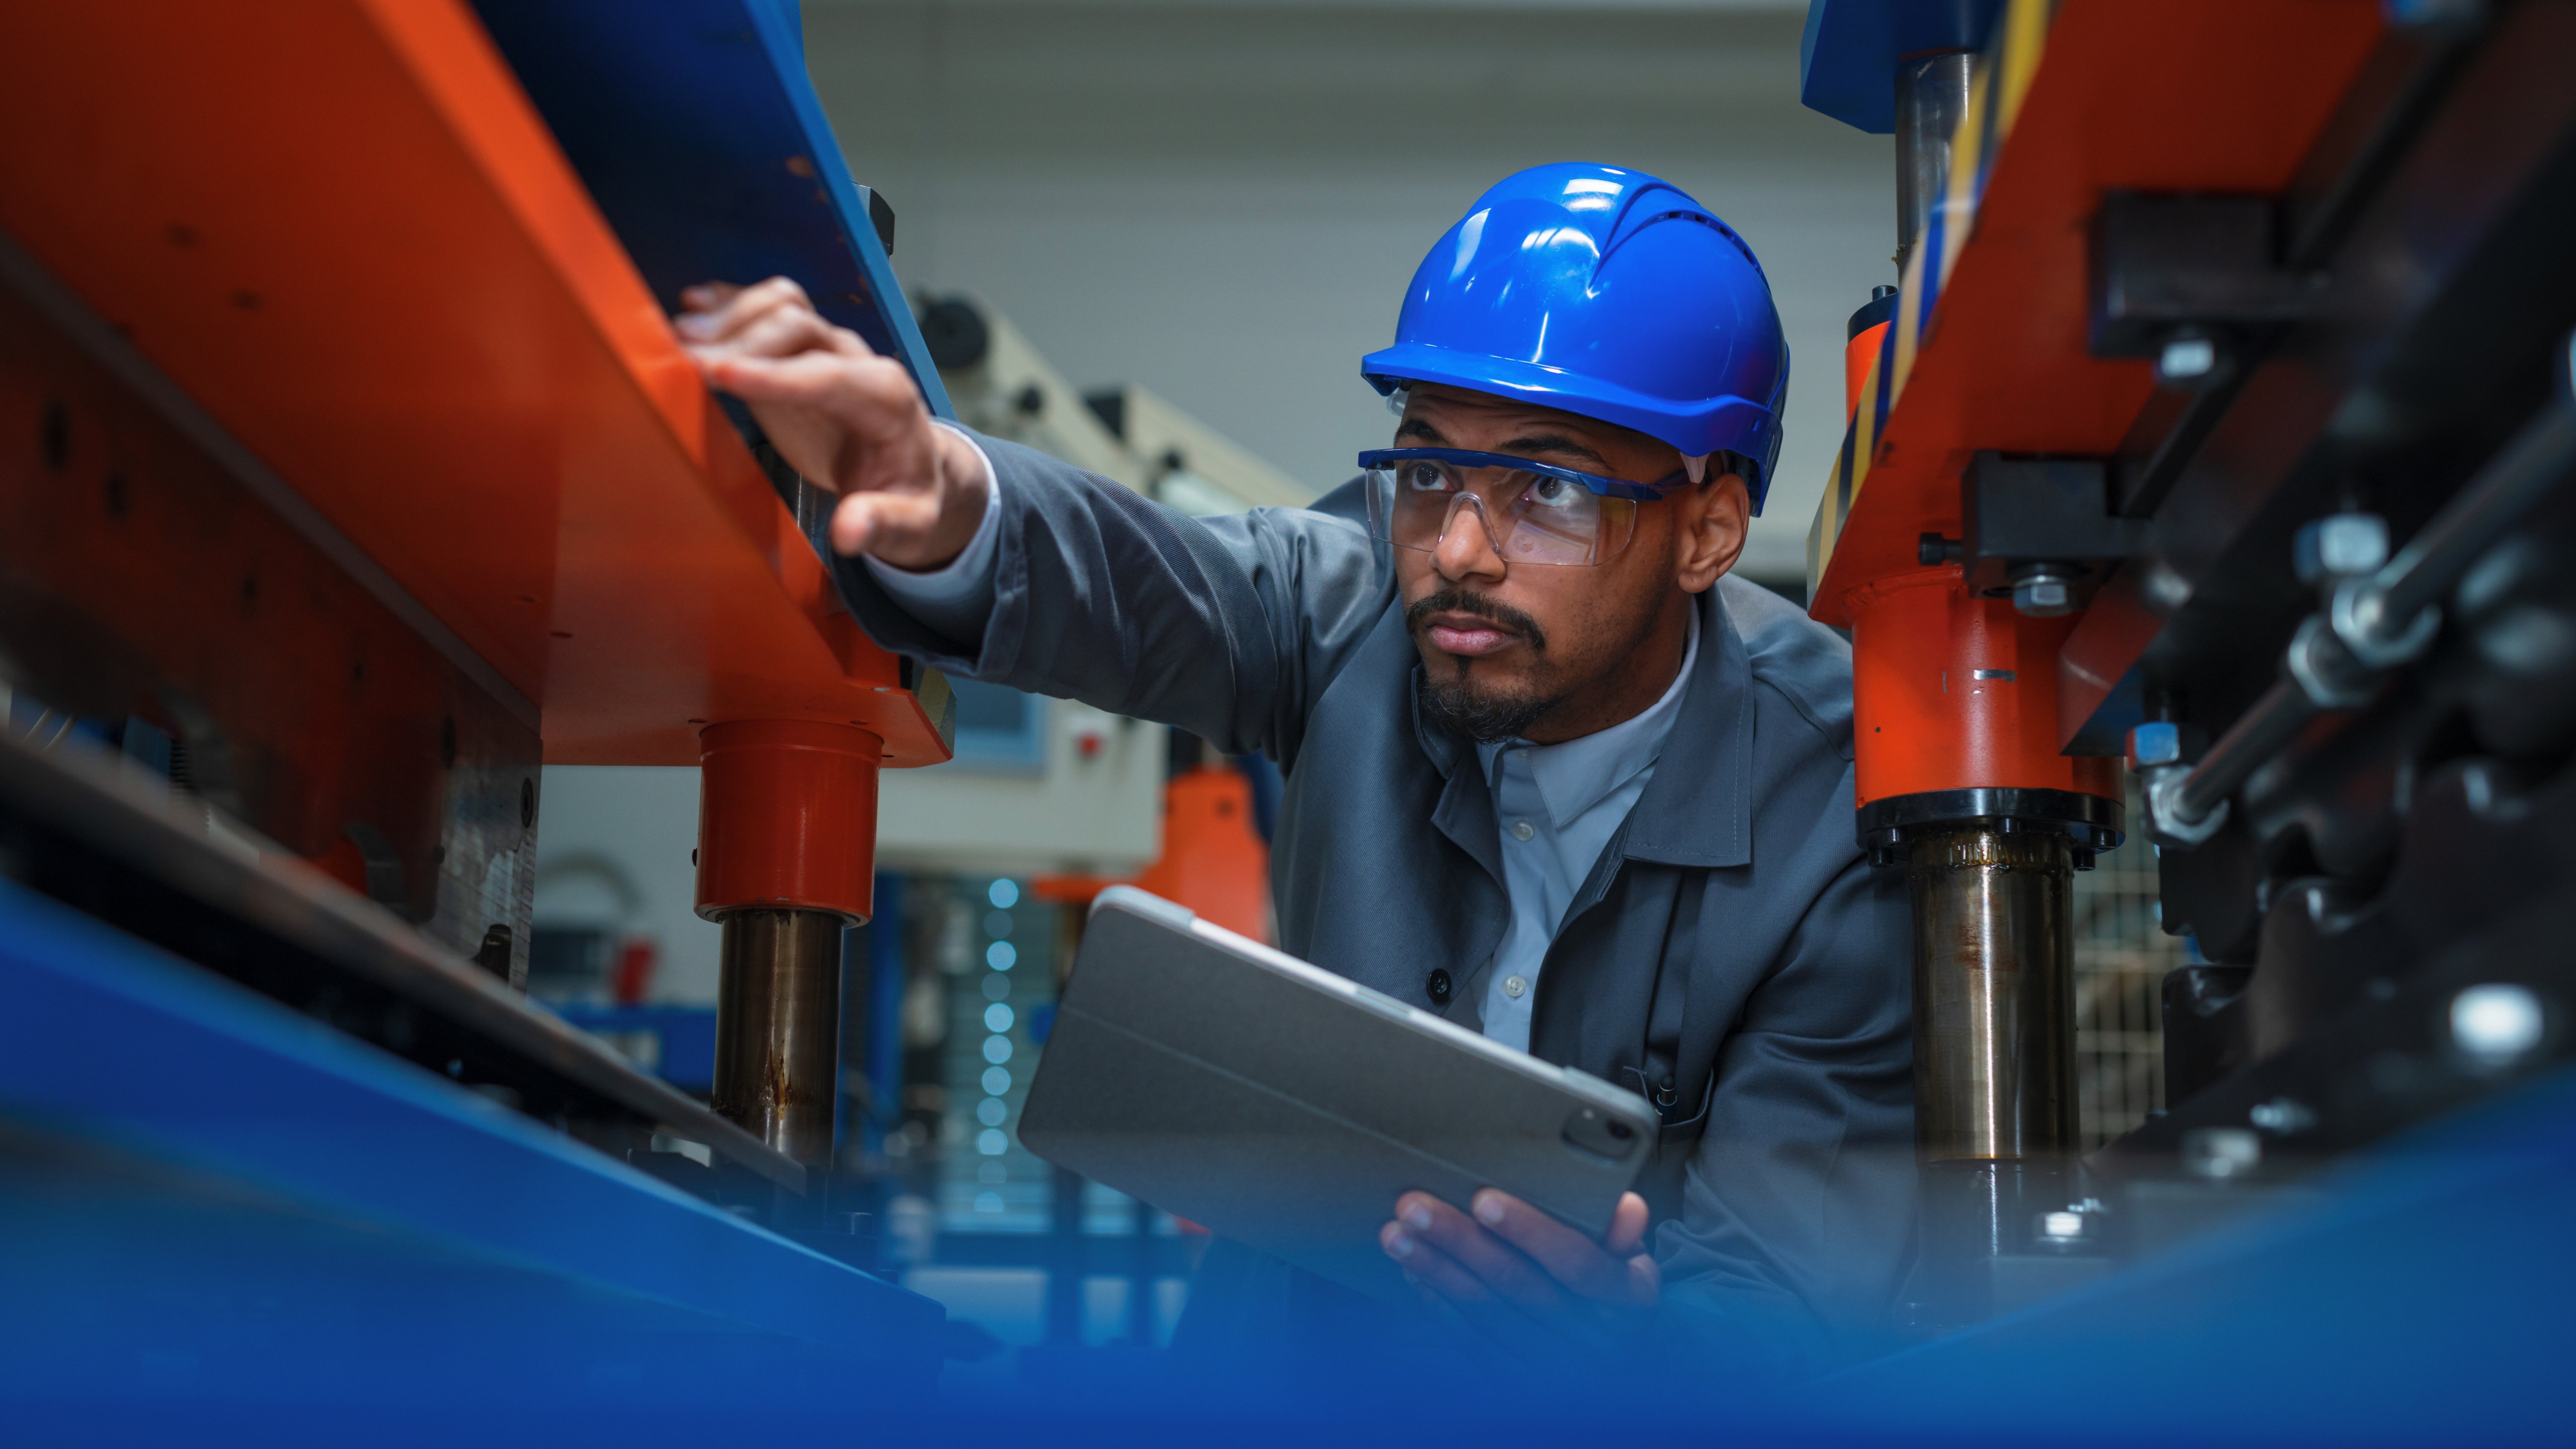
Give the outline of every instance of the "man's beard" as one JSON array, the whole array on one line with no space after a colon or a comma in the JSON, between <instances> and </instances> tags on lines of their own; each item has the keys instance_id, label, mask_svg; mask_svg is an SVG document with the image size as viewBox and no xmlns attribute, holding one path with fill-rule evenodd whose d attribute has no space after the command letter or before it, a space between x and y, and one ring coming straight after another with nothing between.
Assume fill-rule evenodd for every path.
<instances>
[{"instance_id":1,"label":"man's beard","mask_svg":"<svg viewBox=\"0 0 2576 1449\"><path fill-rule=\"evenodd\" d=\"M1445 679L1436 665L1430 668L1421 700L1424 711L1439 727L1478 742L1496 742L1518 737L1559 705L1566 696L1528 691L1506 694L1471 689L1467 679L1472 660L1461 658ZM1526 614L1483 596L1452 588L1428 596L1408 608L1405 622L1418 638L1422 620L1436 613L1463 612L1488 619L1520 634L1534 655L1545 657L1545 632Z\"/></svg>"}]
</instances>

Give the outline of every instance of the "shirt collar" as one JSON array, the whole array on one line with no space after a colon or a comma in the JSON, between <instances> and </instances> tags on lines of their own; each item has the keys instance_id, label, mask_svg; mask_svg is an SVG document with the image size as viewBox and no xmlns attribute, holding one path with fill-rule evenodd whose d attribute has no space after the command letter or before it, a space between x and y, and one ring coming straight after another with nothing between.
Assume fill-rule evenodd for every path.
<instances>
[{"instance_id":1,"label":"shirt collar","mask_svg":"<svg viewBox=\"0 0 2576 1449\"><path fill-rule=\"evenodd\" d=\"M1678 715L1698 658L1701 630L1697 600L1687 613L1685 653L1673 680L1660 697L1645 710L1627 720L1588 735L1550 745L1537 745L1518 739L1479 744L1478 751L1488 785L1498 780L1511 753L1518 752L1540 794L1554 828L1561 830L1657 761Z\"/></svg>"}]
</instances>

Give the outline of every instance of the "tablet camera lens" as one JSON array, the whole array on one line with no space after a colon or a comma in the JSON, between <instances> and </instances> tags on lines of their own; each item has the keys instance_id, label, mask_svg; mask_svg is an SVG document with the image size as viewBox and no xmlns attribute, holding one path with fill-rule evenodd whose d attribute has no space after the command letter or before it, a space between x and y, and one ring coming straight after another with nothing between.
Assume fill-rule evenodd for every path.
<instances>
[{"instance_id":1,"label":"tablet camera lens","mask_svg":"<svg viewBox=\"0 0 2576 1449\"><path fill-rule=\"evenodd\" d=\"M1607 1124L1610 1135L1617 1140L1625 1141L1633 1137L1635 1130L1626 1123L1613 1120Z\"/></svg>"}]
</instances>

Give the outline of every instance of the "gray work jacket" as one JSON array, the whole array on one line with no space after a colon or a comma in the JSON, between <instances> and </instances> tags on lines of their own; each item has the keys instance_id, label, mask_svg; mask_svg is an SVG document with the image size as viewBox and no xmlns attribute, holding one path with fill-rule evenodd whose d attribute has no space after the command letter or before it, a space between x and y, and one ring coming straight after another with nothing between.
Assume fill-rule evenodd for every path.
<instances>
[{"instance_id":1,"label":"gray work jacket","mask_svg":"<svg viewBox=\"0 0 2576 1449\"><path fill-rule=\"evenodd\" d=\"M1775 1336L1881 1320L1911 1248L1910 925L1900 878L1868 868L1855 843L1848 645L1775 595L1730 577L1698 598L1703 638L1683 705L1643 794L1570 907L1541 972L1529 1050L1644 1094L1666 1124L1645 1181L1670 1316L1687 1305ZM877 642L945 670L1181 727L1232 753L1266 752L1286 777L1271 858L1280 947L1417 1007L1469 1021L1508 918L1496 816L1474 745L1428 724L1415 706L1422 667L1403 621L1387 547L1367 536L1354 486L1305 508L1191 519L1035 451L979 437L998 474L1002 504L992 612L980 640L945 639L900 608L852 561L836 570L848 606ZM1314 1316L1337 1290L1272 1260L1219 1253L1195 1293L1190 1318L1258 1325L1271 1309ZM1455 984L1443 1005L1427 983L1438 968Z\"/></svg>"}]
</instances>

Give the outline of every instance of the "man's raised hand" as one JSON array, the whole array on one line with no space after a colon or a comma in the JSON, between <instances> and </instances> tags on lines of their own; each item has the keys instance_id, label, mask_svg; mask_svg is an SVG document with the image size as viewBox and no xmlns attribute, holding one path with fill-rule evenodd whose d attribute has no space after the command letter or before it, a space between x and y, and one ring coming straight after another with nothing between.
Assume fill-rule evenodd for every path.
<instances>
[{"instance_id":1,"label":"man's raised hand","mask_svg":"<svg viewBox=\"0 0 2576 1449\"><path fill-rule=\"evenodd\" d=\"M849 557L867 553L899 568L927 571L953 560L972 538L985 508L987 481L972 444L954 432L934 426L910 374L897 361L877 355L859 336L822 318L795 281L776 277L747 288L712 282L686 290L675 326L684 348L710 386L742 399L787 461L805 478L840 495L828 535L834 550Z\"/></svg>"}]
</instances>

